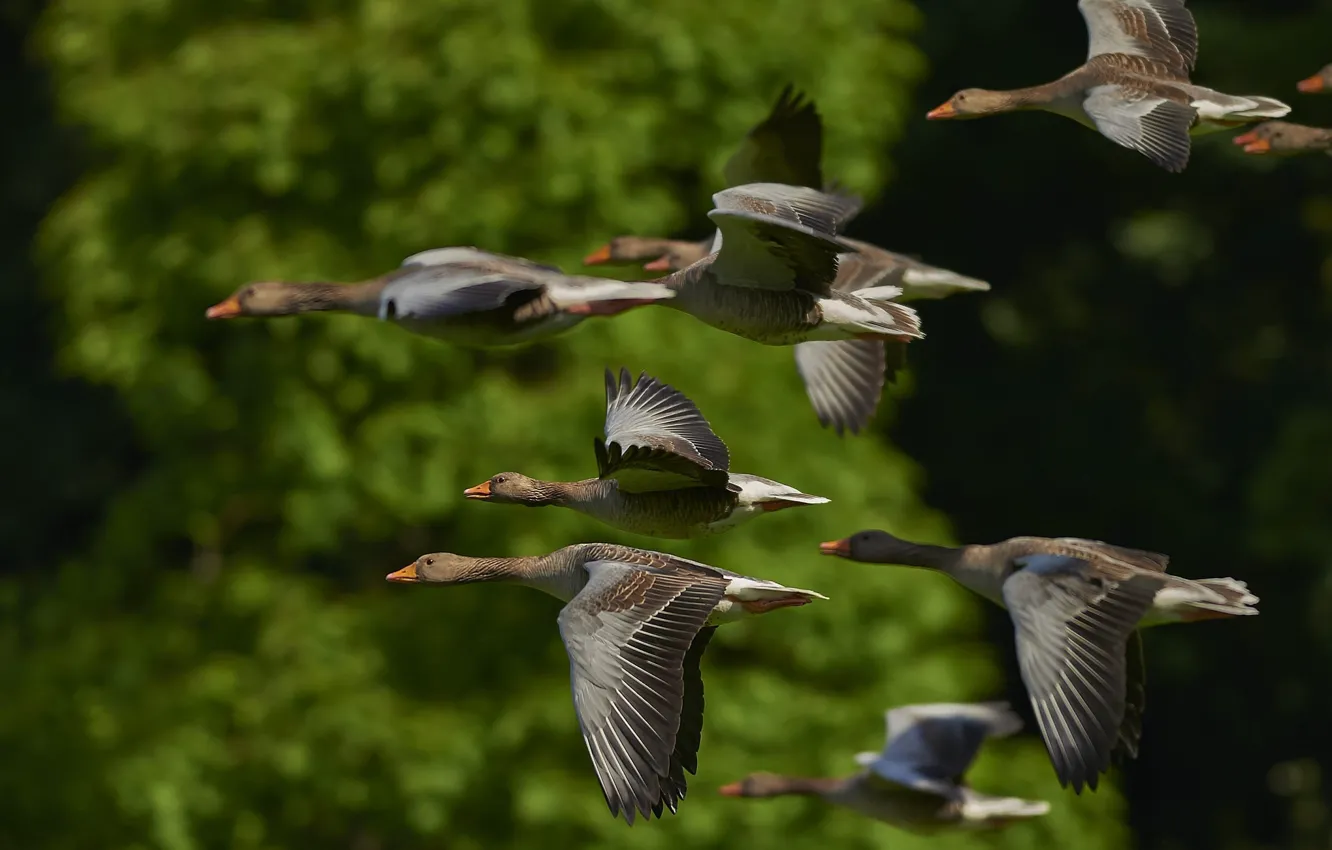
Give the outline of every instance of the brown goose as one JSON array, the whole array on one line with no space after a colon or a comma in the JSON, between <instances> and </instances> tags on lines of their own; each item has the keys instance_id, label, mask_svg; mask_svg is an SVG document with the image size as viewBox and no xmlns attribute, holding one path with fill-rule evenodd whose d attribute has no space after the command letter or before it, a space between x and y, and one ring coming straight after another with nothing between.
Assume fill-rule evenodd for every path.
<instances>
[{"instance_id":1,"label":"brown goose","mask_svg":"<svg viewBox=\"0 0 1332 850\"><path fill-rule=\"evenodd\" d=\"M1332 63L1320 69L1315 75L1297 82L1297 90L1306 93L1327 93L1332 92Z\"/></svg>"},{"instance_id":2,"label":"brown goose","mask_svg":"<svg viewBox=\"0 0 1332 850\"><path fill-rule=\"evenodd\" d=\"M925 704L897 707L886 712L887 739L882 753L866 752L855 756L863 771L850 776L834 778L809 778L757 773L718 789L723 796L761 798L789 795L816 796L913 833L932 834L944 831L995 828L1049 813L1048 802L994 796L973 790L963 780L986 738L1010 736L1021 728L1021 722L1006 703Z\"/></svg>"},{"instance_id":3,"label":"brown goose","mask_svg":"<svg viewBox=\"0 0 1332 850\"><path fill-rule=\"evenodd\" d=\"M661 816L665 808L674 813L687 792L685 771L695 774L703 720L704 698L699 659L718 625L748 616L827 598L820 594L745 576L663 553L601 543L570 545L542 557L472 558L446 553L427 554L386 578L395 582L454 584L481 582L513 582L537 588L567 603L558 616L559 630L570 659L574 706L588 751L610 811L632 824L637 816Z\"/></svg>"},{"instance_id":4,"label":"brown goose","mask_svg":"<svg viewBox=\"0 0 1332 850\"><path fill-rule=\"evenodd\" d=\"M875 408L884 382L905 363L905 345L868 342L830 344L811 342L797 344L794 349L797 364L822 424L859 432ZM814 103L788 85L764 120L751 129L724 168L725 182L732 187L755 183L778 183L817 189L825 185L821 169L823 125ZM861 241L838 237L843 247L833 288L846 294L882 285L897 285L903 290L897 301L940 298L960 292L989 290L989 284ZM697 242L634 236L618 237L585 258L585 264L646 262L644 269L654 271L679 271L707 257L718 245L719 233ZM849 399L863 399L857 411L847 408Z\"/></svg>"},{"instance_id":5,"label":"brown goose","mask_svg":"<svg viewBox=\"0 0 1332 850\"><path fill-rule=\"evenodd\" d=\"M606 316L673 295L649 283L627 283L599 278L568 276L553 268L522 259L460 246L421 252L405 259L399 269L368 281L351 284L267 281L248 284L206 312L207 319L280 316L315 311L343 311L384 318L412 331L466 345L482 347L512 345L550 336L572 327L590 315Z\"/></svg>"},{"instance_id":6,"label":"brown goose","mask_svg":"<svg viewBox=\"0 0 1332 850\"><path fill-rule=\"evenodd\" d=\"M1145 671L1137 628L1168 622L1183 622L1257 614L1255 598L1244 583L1230 578L1191 580L1167 574L1168 556L1077 538L1016 537L997 544L950 547L908 542L881 531L864 531L845 539L821 544L821 552L862 562L892 564L939 570L973 591L1007 609L1015 625L1019 667L1059 782L1080 793L1084 785L1094 790L1115 753L1136 757L1145 697Z\"/></svg>"},{"instance_id":7,"label":"brown goose","mask_svg":"<svg viewBox=\"0 0 1332 850\"><path fill-rule=\"evenodd\" d=\"M515 472L505 472L463 492L468 499L533 507L556 506L571 508L619 529L660 538L690 538L723 532L764 513L802 505L828 503L827 498L805 494L786 485L756 476L729 472L729 454L725 443L716 435L693 402L677 390L642 373L634 383L627 369L621 369L618 381L610 370L606 371L605 440L595 440L599 477L575 482L552 482L537 480Z\"/></svg>"},{"instance_id":8,"label":"brown goose","mask_svg":"<svg viewBox=\"0 0 1332 850\"><path fill-rule=\"evenodd\" d=\"M926 115L929 119L973 118L1019 110L1043 110L1068 117L1096 130L1119 145L1138 151L1166 170L1178 173L1186 167L1190 153L1190 135L1236 127L1265 118L1280 118L1291 110L1285 103L1263 96L1233 96L1190 83L1189 75L1197 58L1198 42L1195 21L1182 0L1078 0L1090 36L1087 62L1054 82L1010 91L965 89Z\"/></svg>"},{"instance_id":9,"label":"brown goose","mask_svg":"<svg viewBox=\"0 0 1332 850\"><path fill-rule=\"evenodd\" d=\"M712 197L716 207L708 216L719 226L720 250L658 281L677 296L661 303L688 313L714 327L763 344L797 346L797 366L820 421L838 431L858 432L872 416L883 387L884 343L897 344L923 337L915 311L894 301L902 289L884 284L847 293L833 286L837 276L838 256L846 247L835 238L842 223L859 209L859 199L781 184L751 184L721 191Z\"/></svg>"},{"instance_id":10,"label":"brown goose","mask_svg":"<svg viewBox=\"0 0 1332 850\"><path fill-rule=\"evenodd\" d=\"M1267 121L1232 139L1234 144L1243 146L1244 152L1250 154L1295 154L1321 151L1332 155L1332 129L1317 128L1281 121Z\"/></svg>"}]
</instances>

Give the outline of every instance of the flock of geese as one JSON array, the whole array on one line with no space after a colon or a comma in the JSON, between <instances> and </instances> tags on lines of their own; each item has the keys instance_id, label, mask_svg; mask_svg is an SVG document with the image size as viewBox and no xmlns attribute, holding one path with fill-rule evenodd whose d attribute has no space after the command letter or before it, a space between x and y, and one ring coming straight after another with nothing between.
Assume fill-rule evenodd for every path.
<instances>
[{"instance_id":1,"label":"flock of geese","mask_svg":"<svg viewBox=\"0 0 1332 850\"><path fill-rule=\"evenodd\" d=\"M621 235L587 257L586 264L639 263L666 276L638 283L565 274L556 268L467 246L428 250L407 258L399 269L357 284L253 282L207 311L208 318L265 317L329 310L356 312L465 346L526 344L567 330L586 319L653 305L685 311L713 327L765 345L791 346L815 414L825 427L858 433L871 419L886 380L904 363L906 345L922 336L919 316L906 302L990 289L986 283L840 235L861 203L825 183L821 169L822 123L813 103L788 87L724 167L728 187L713 196L714 237L698 242ZM477 557L434 552L387 576L393 582L437 584L514 581L564 600L557 622L570 659L574 705L591 762L612 814L629 822L676 810L697 767L703 717L702 655L719 624L827 598L819 594L655 551L591 542L527 557ZM1013 623L1020 673L1060 785L1094 790L1115 757L1136 757L1145 703L1141 627L1256 614L1257 599L1235 578L1192 580L1169 574L1167 556L1086 539L1017 537L996 544L949 547L904 541L884 531L866 531L820 545L820 553L853 561L933 569L1006 609ZM607 370L604 436L595 441L596 477L557 483L506 471L464 491L469 501L568 508L634 534L677 540L724 532L767 513L829 501L761 476L731 471L728 449L687 395L649 375ZM1268 97L1227 95L1190 83L1198 35L1183 0L1079 0L1091 39L1088 62L1053 83L1012 91L963 90L928 116L957 119L1033 107L1068 115L1175 172L1187 163L1191 133L1283 116L1290 108ZM838 779L755 774L719 789L730 797L814 795L912 831L993 827L1045 814L1049 803L980 793L963 779L986 738L1013 734L1022 723L1003 703L910 705L889 710L883 752L857 755L861 771ZM1288 149L1271 122L1242 137L1251 152ZM1332 66L1299 86L1307 92L1332 88Z\"/></svg>"}]
</instances>

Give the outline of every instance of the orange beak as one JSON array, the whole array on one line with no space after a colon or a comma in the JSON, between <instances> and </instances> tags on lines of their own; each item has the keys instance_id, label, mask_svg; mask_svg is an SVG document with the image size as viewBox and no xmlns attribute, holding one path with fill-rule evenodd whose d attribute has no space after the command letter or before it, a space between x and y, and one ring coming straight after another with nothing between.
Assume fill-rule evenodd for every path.
<instances>
[{"instance_id":1,"label":"orange beak","mask_svg":"<svg viewBox=\"0 0 1332 850\"><path fill-rule=\"evenodd\" d=\"M469 499L482 500L487 500L491 497L490 481L488 480L473 487L464 490L465 497Z\"/></svg>"},{"instance_id":2,"label":"orange beak","mask_svg":"<svg viewBox=\"0 0 1332 850\"><path fill-rule=\"evenodd\" d=\"M957 113L950 101L943 104L928 112L926 117L931 120L946 119L955 117Z\"/></svg>"},{"instance_id":3,"label":"orange beak","mask_svg":"<svg viewBox=\"0 0 1332 850\"><path fill-rule=\"evenodd\" d=\"M734 797L739 797L743 796L742 789L742 784L738 782L727 784L718 788L718 793L723 796Z\"/></svg>"},{"instance_id":4,"label":"orange beak","mask_svg":"<svg viewBox=\"0 0 1332 850\"><path fill-rule=\"evenodd\" d=\"M668 255L647 263L643 265L644 270L655 271L672 271L672 265Z\"/></svg>"},{"instance_id":5,"label":"orange beak","mask_svg":"<svg viewBox=\"0 0 1332 850\"><path fill-rule=\"evenodd\" d=\"M207 319L225 319L234 318L242 315L242 308L237 298L232 296L219 303L212 306L207 309L205 315Z\"/></svg>"},{"instance_id":6,"label":"orange beak","mask_svg":"<svg viewBox=\"0 0 1332 850\"><path fill-rule=\"evenodd\" d=\"M385 577L388 581L395 582L414 583L419 581L417 573L416 562L413 563L399 570L389 574Z\"/></svg>"},{"instance_id":7,"label":"orange beak","mask_svg":"<svg viewBox=\"0 0 1332 850\"><path fill-rule=\"evenodd\" d=\"M610 245L608 244L585 256L583 261L584 265L595 265L607 263L612 259Z\"/></svg>"},{"instance_id":8,"label":"orange beak","mask_svg":"<svg viewBox=\"0 0 1332 850\"><path fill-rule=\"evenodd\" d=\"M838 540L820 543L819 547L821 554L848 557L850 556L850 548L849 539Z\"/></svg>"},{"instance_id":9,"label":"orange beak","mask_svg":"<svg viewBox=\"0 0 1332 850\"><path fill-rule=\"evenodd\" d=\"M1232 138L1233 143L1237 145L1242 145L1245 153L1254 154L1263 154L1272 151L1272 146L1269 140L1259 137L1256 131L1251 131Z\"/></svg>"},{"instance_id":10,"label":"orange beak","mask_svg":"<svg viewBox=\"0 0 1332 850\"><path fill-rule=\"evenodd\" d=\"M1316 93L1324 91L1327 86L1321 75L1316 75L1300 81L1299 80L1296 87L1300 92L1309 93Z\"/></svg>"}]
</instances>

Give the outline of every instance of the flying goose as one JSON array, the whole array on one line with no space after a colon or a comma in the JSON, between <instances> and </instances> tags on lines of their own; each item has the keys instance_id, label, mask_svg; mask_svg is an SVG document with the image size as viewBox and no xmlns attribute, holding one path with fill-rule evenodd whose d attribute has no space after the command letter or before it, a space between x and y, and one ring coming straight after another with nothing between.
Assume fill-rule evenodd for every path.
<instances>
[{"instance_id":1,"label":"flying goose","mask_svg":"<svg viewBox=\"0 0 1332 850\"><path fill-rule=\"evenodd\" d=\"M716 328L763 344L796 346L797 366L821 424L857 433L871 418L882 390L886 342L895 346L923 337L915 311L894 301L902 288L883 284L847 293L835 287L839 255L846 247L835 239L839 227L859 209L859 199L788 185L760 183L727 189L712 196L716 207L708 216L719 226L720 249L686 268L654 282L674 292L676 297L659 303L688 313Z\"/></svg>"},{"instance_id":2,"label":"flying goose","mask_svg":"<svg viewBox=\"0 0 1332 850\"><path fill-rule=\"evenodd\" d=\"M1114 754L1136 758L1145 701L1145 671L1138 628L1152 625L1257 614L1257 598L1248 592L1246 583L1229 578L1191 580L1167 574L1168 556L1085 539L1017 537L996 544L953 547L911 543L883 531L864 531L842 540L820 544L821 552L867 563L894 564L938 570L1009 611L1015 626L1019 668L1059 782L1080 793L1084 785L1095 791Z\"/></svg>"},{"instance_id":3,"label":"flying goose","mask_svg":"<svg viewBox=\"0 0 1332 850\"><path fill-rule=\"evenodd\" d=\"M468 499L534 507L557 506L570 508L626 531L662 538L689 538L723 532L764 513L802 505L827 503L827 498L809 495L769 479L729 471L729 452L693 402L676 389L642 373L635 383L622 367L618 380L608 368L605 373L606 395L605 438L594 441L599 477L575 482L545 482L514 472L501 473L463 492Z\"/></svg>"},{"instance_id":4,"label":"flying goose","mask_svg":"<svg viewBox=\"0 0 1332 850\"><path fill-rule=\"evenodd\" d=\"M1332 129L1316 128L1283 121L1267 121L1232 139L1234 144L1243 146L1243 152L1250 154L1295 154L1321 151L1332 155Z\"/></svg>"},{"instance_id":5,"label":"flying goose","mask_svg":"<svg viewBox=\"0 0 1332 850\"><path fill-rule=\"evenodd\" d=\"M704 696L699 661L717 626L747 616L827 598L820 594L742 575L667 554L602 543L570 545L544 556L475 558L446 553L427 554L386 578L393 582L449 584L509 582L535 587L567 603L558 616L559 630L569 656L574 707L593 766L611 812L632 824L636 817L661 816L665 808L674 813L687 792L685 772L696 773L703 718Z\"/></svg>"},{"instance_id":6,"label":"flying goose","mask_svg":"<svg viewBox=\"0 0 1332 850\"><path fill-rule=\"evenodd\" d=\"M972 118L1019 110L1043 110L1068 117L1096 130L1119 145L1140 152L1167 171L1181 172L1187 164L1191 147L1190 136L1236 127L1266 118L1280 118L1290 111L1289 105L1263 96L1234 96L1192 84L1189 75L1197 60L1198 40L1195 21L1182 0L1078 0L1089 34L1088 60L1084 64L1051 83L1009 91L964 89L926 115L931 119Z\"/></svg>"},{"instance_id":7,"label":"flying goose","mask_svg":"<svg viewBox=\"0 0 1332 850\"><path fill-rule=\"evenodd\" d=\"M792 795L813 795L914 833L931 834L949 830L995 828L1048 813L1048 802L990 795L973 790L963 779L987 737L1005 737L1020 730L1022 723L1006 703L924 704L902 706L886 712L887 740L881 753L859 753L854 760L864 768L857 774L834 778L810 778L757 773L718 789L723 796L758 798Z\"/></svg>"},{"instance_id":8,"label":"flying goose","mask_svg":"<svg viewBox=\"0 0 1332 850\"><path fill-rule=\"evenodd\" d=\"M406 258L399 269L366 281L351 284L269 281L248 284L205 312L208 319L281 316L314 311L345 311L392 321L411 331L478 348L512 345L550 336L572 327L590 315L608 316L673 295L649 283L629 283L598 278L563 275L558 269L520 258L494 254L466 246L423 251Z\"/></svg>"},{"instance_id":9,"label":"flying goose","mask_svg":"<svg viewBox=\"0 0 1332 850\"><path fill-rule=\"evenodd\" d=\"M884 383L905 363L905 344L876 342L867 343L798 343L794 349L796 361L822 424L856 432L869 421ZM724 167L725 182L732 187L755 183L777 183L816 189L825 187L821 167L824 128L814 103L788 85L780 94L769 115L751 130ZM940 298L960 292L989 290L989 284L861 241L837 237L843 247L833 288L848 293L883 285L897 285L903 290L897 301ZM645 270L669 272L681 270L713 253L721 232L697 242L638 236L618 236L583 260L587 264L646 262Z\"/></svg>"}]
</instances>

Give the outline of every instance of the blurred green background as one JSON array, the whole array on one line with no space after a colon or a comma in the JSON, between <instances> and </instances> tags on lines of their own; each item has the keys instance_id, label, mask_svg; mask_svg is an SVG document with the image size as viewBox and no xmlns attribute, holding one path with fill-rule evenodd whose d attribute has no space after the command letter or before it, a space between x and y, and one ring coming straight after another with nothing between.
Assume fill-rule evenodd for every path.
<instances>
[{"instance_id":1,"label":"blurred green background","mask_svg":"<svg viewBox=\"0 0 1332 850\"><path fill-rule=\"evenodd\" d=\"M714 790L754 769L837 775L882 741L881 709L896 703L1010 697L1028 717L1004 616L938 576L821 560L814 544L875 525L909 536L987 542L1018 534L1087 536L1170 553L1180 575L1244 577L1263 600L1259 619L1163 629L1148 635L1149 698L1142 757L1094 795L1061 792L1033 733L989 747L972 778L980 789L1051 799L1052 815L995 835L936 838L955 848L1327 848L1332 842L1324 770L1332 766L1332 161L1245 159L1222 134L1197 143L1189 171L1177 177L1054 115L1025 115L957 125L925 123L923 113L962 86L1012 87L1048 80L1083 60L1086 36L1073 0L731 0L193 0L2 0L0 449L7 504L0 526L0 846L18 848L768 848L923 848L927 841L807 800L733 801ZM786 350L755 346L663 309L592 323L551 345L500 354L464 352L353 316L207 324L202 310L252 278L359 280L423 248L466 243L575 267L580 256L620 232L702 236L721 164L789 79L814 96L828 126L826 171L871 199L849 233L992 282L993 293L922 305L927 334L868 437L840 440L816 426ZM698 773L678 816L629 828L608 815L577 732L553 600L521 587L389 587L382 576L427 551L525 555L588 540L620 540L823 591L832 601L727 626L704 659L708 711ZM603 367L649 371L691 394L730 446L736 467L834 498L830 506L778 514L716 539L682 543L628 537L568 512L465 504L459 491L503 469L568 480L593 474L591 437L601 429ZM1202 44L1198 82L1289 100L1295 121L1332 127L1332 99L1297 95L1293 83L1332 59L1332 3L1194 0Z\"/></svg>"}]
</instances>

